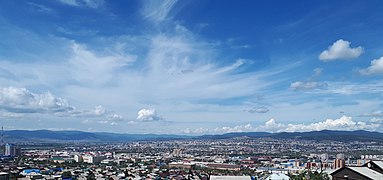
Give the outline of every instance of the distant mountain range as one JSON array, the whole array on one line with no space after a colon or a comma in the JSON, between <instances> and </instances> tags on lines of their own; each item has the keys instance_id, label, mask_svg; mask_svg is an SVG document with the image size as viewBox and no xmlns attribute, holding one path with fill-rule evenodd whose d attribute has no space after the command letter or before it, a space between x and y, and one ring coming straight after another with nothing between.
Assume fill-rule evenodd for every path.
<instances>
[{"instance_id":1,"label":"distant mountain range","mask_svg":"<svg viewBox=\"0 0 383 180\"><path fill-rule=\"evenodd\" d=\"M225 139L242 137L255 138L265 138L288 139L313 140L352 141L378 141L383 142L383 133L366 131L361 130L355 131L334 131L328 130L305 132L284 132L278 133L256 132L244 132L230 133L219 135L188 136L184 135L153 134L120 134L116 133L94 132L72 131L61 131L39 130L30 131L26 130L13 130L4 132L4 138L6 142L12 142L16 143L27 142L42 142L49 143L72 142L126 142L150 140L164 140L187 139Z\"/></svg>"},{"instance_id":2,"label":"distant mountain range","mask_svg":"<svg viewBox=\"0 0 383 180\"><path fill-rule=\"evenodd\" d=\"M239 137L262 138L266 137L280 139L289 139L312 140L325 140L342 141L346 142L353 141L383 141L383 133L360 130L354 131L341 131L325 130L320 131L302 132L282 132L278 133L256 132L246 132L230 133L219 135L208 135L200 136L201 138L216 139L223 139Z\"/></svg>"},{"instance_id":3,"label":"distant mountain range","mask_svg":"<svg viewBox=\"0 0 383 180\"><path fill-rule=\"evenodd\" d=\"M189 138L189 136L175 135L170 135L160 134L162 135L154 134L121 134L117 133L95 132L71 131L61 131L39 130L31 130L33 131L25 130L13 130L9 131L4 131L4 138L6 142L43 142L47 143L66 142L129 142L133 141L154 140L169 140L174 139Z\"/></svg>"}]
</instances>

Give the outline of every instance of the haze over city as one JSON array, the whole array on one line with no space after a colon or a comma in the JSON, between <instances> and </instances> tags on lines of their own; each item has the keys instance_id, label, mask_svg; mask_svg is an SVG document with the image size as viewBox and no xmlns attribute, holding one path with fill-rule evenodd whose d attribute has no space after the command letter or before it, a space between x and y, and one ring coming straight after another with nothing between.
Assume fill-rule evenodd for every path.
<instances>
[{"instance_id":1,"label":"haze over city","mask_svg":"<svg viewBox=\"0 0 383 180\"><path fill-rule=\"evenodd\" d=\"M235 1L204 1L178 0L152 1L55 0L48 1L22 0L17 1L1 1L0 6L0 121L6 130L25 129L72 130L127 133L182 134L193 135L256 131L277 132L294 132L322 130L363 130L383 132L383 78L383 20L382 1Z\"/></svg>"}]
</instances>

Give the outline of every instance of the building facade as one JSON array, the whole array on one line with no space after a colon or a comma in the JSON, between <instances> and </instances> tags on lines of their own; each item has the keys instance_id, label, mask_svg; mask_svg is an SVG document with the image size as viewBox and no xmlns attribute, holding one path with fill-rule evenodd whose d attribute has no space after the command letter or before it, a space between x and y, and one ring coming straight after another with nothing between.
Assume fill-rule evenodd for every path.
<instances>
[{"instance_id":1,"label":"building facade","mask_svg":"<svg viewBox=\"0 0 383 180\"><path fill-rule=\"evenodd\" d=\"M21 153L20 148L19 148L16 146L12 144L6 144L5 146L4 155L9 156L19 156Z\"/></svg>"}]
</instances>

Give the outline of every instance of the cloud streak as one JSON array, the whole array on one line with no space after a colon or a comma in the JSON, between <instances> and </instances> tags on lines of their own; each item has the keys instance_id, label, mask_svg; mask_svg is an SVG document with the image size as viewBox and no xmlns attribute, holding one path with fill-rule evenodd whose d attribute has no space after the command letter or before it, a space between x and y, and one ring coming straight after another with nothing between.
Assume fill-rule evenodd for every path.
<instances>
[{"instance_id":1,"label":"cloud streak","mask_svg":"<svg viewBox=\"0 0 383 180\"><path fill-rule=\"evenodd\" d=\"M80 7L84 7L96 9L101 7L105 4L104 0L57 0L60 2L67 5L71 6Z\"/></svg>"},{"instance_id":2,"label":"cloud streak","mask_svg":"<svg viewBox=\"0 0 383 180\"><path fill-rule=\"evenodd\" d=\"M141 13L143 16L145 18L155 23L159 23L165 20L168 16L168 15L177 2L177 0L166 0L162 1L150 0L144 0L146 1L141 1L144 3L142 8Z\"/></svg>"},{"instance_id":3,"label":"cloud streak","mask_svg":"<svg viewBox=\"0 0 383 180\"><path fill-rule=\"evenodd\" d=\"M310 81L308 82L297 81L293 83L291 83L290 88L292 88L294 90L308 90L321 89L325 89L328 85L327 83L321 82Z\"/></svg>"}]
</instances>

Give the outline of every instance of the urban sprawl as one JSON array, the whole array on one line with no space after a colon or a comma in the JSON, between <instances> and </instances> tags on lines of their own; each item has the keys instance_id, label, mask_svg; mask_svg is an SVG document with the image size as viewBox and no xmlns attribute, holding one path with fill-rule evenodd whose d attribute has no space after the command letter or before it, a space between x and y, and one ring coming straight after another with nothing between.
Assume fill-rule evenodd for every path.
<instances>
[{"instance_id":1,"label":"urban sprawl","mask_svg":"<svg viewBox=\"0 0 383 180\"><path fill-rule=\"evenodd\" d=\"M31 142L20 144L4 144L1 151L0 179L145 179L236 179L309 179L319 174L322 179L351 179L357 177L356 179L383 179L383 142L350 142L284 139L239 137L227 139L198 139L147 141L143 141L124 143L82 143L78 142L66 143L35 143Z\"/></svg>"}]
</instances>

